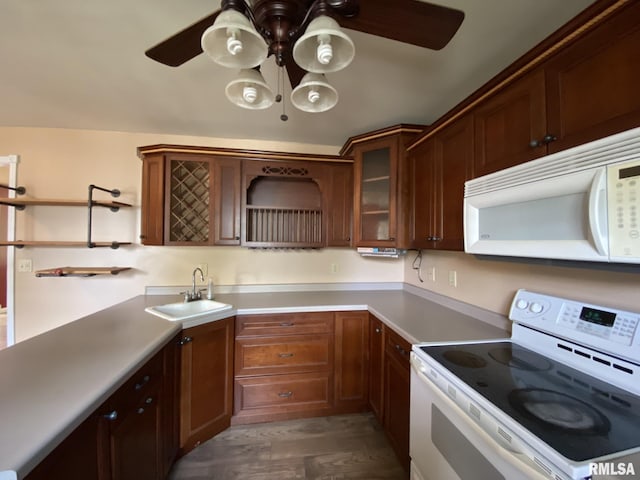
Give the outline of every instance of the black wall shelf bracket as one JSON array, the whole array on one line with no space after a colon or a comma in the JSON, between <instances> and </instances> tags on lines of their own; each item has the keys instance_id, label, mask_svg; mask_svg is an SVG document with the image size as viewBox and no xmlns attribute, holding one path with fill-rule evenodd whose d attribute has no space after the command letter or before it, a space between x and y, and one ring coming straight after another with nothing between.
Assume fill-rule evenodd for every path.
<instances>
[{"instance_id":1,"label":"black wall shelf bracket","mask_svg":"<svg viewBox=\"0 0 640 480\"><path fill-rule=\"evenodd\" d=\"M108 205L104 205L93 200L93 191L98 190L109 193L112 197L116 198L120 196L120 190L116 189L108 189L91 184L88 188L88 223L87 246L89 248L95 248L104 246L108 246L113 249L118 249L121 243L114 241L107 245L99 245L92 241L92 227L93 207L96 206L108 207L112 212L116 212L119 210L119 206Z\"/></svg>"}]
</instances>

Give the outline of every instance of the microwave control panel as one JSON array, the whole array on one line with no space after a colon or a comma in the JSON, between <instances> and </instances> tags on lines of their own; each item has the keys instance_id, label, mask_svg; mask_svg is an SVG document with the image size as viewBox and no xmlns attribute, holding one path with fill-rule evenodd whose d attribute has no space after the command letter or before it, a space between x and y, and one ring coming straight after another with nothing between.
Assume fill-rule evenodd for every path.
<instances>
[{"instance_id":1,"label":"microwave control panel","mask_svg":"<svg viewBox=\"0 0 640 480\"><path fill-rule=\"evenodd\" d=\"M608 225L610 244L610 262L629 262L636 263L640 257L640 158L629 162L614 164L607 167L607 181Z\"/></svg>"}]
</instances>

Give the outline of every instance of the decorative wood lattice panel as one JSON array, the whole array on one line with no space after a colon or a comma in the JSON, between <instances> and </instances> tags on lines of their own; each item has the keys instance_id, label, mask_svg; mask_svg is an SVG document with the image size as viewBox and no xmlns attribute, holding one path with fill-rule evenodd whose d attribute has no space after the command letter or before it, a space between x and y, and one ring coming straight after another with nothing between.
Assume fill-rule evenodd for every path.
<instances>
[{"instance_id":1,"label":"decorative wood lattice panel","mask_svg":"<svg viewBox=\"0 0 640 480\"><path fill-rule=\"evenodd\" d=\"M246 237L248 245L255 246L267 246L271 247L280 246L294 247L299 246L309 247L322 246L322 209L298 209L267 207L259 207L247 206Z\"/></svg>"},{"instance_id":2,"label":"decorative wood lattice panel","mask_svg":"<svg viewBox=\"0 0 640 480\"><path fill-rule=\"evenodd\" d=\"M204 243L209 241L209 187L210 179L208 162L172 160L171 165L170 227L170 241Z\"/></svg>"}]
</instances>

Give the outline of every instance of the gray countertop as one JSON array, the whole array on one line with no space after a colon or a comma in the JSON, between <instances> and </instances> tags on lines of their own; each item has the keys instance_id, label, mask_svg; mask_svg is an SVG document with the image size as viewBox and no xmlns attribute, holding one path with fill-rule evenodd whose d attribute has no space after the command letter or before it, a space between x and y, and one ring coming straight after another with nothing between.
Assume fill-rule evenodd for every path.
<instances>
[{"instance_id":1,"label":"gray countertop","mask_svg":"<svg viewBox=\"0 0 640 480\"><path fill-rule=\"evenodd\" d=\"M181 323L169 322L144 311L144 307L182 301L179 295L141 295L0 351L0 480L22 478L165 344L172 337L182 329L221 317L208 317ZM402 290L342 291L307 291L264 293L230 293L216 295L216 301L232 304L234 308L223 315L308 311L368 310L411 342L489 339L510 336L505 329L509 321L498 315L486 313L494 325L478 320L484 313L471 307L454 310L428 299Z\"/></svg>"}]
</instances>

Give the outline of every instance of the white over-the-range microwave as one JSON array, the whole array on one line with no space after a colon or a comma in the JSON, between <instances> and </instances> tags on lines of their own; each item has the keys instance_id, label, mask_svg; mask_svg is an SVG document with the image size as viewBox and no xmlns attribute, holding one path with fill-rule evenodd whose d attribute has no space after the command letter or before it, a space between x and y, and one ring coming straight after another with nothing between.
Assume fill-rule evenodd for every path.
<instances>
[{"instance_id":1,"label":"white over-the-range microwave","mask_svg":"<svg viewBox=\"0 0 640 480\"><path fill-rule=\"evenodd\" d=\"M476 254L620 263L640 263L640 127L465 182L464 215L465 252Z\"/></svg>"}]
</instances>

